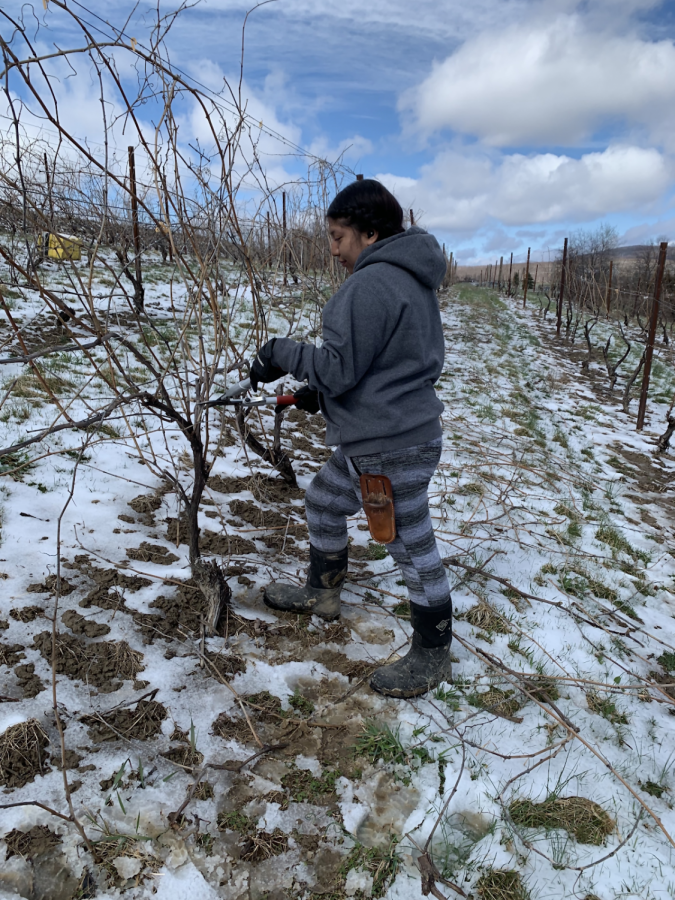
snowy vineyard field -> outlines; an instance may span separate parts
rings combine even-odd
[[[300,488],[291,488],[241,445],[232,417],[212,412],[211,443],[218,450],[200,509],[201,549],[224,565],[233,598],[215,637],[202,634],[203,597],[191,582],[177,495],[161,470],[188,484],[190,464],[180,432],[127,409],[84,434],[67,429],[3,462],[0,633],[0,782],[4,785],[0,851],[0,896],[65,900],[88,897],[255,900],[358,897],[419,898],[424,886],[416,860],[428,844],[434,895],[510,900],[557,898],[675,898],[675,639],[675,558],[672,454],[653,454],[675,380],[672,355],[662,348],[653,376],[648,426],[640,435],[596,363],[583,375],[579,351],[553,339],[555,327],[535,310],[467,284],[440,293],[448,356],[438,391],[445,404],[443,459],[433,485],[433,514],[455,602],[454,682],[416,701],[390,701],[370,692],[366,679],[373,667],[405,648],[409,633],[405,589],[382,547],[369,542],[363,516],[350,521],[351,557],[344,618],[338,624],[274,614],[264,607],[259,589],[272,578],[301,579],[308,553],[302,492],[326,455],[321,418],[292,411],[282,425],[282,445],[292,456]],[[3,366],[3,447],[49,425],[54,410],[28,366]],[[50,356],[42,369],[52,392],[84,417],[108,398],[106,382],[91,380],[81,353]],[[182,290],[170,287],[158,263],[146,273],[146,311],[169,349],[178,336],[198,347],[197,329],[181,332]],[[31,349],[65,338],[36,295],[24,288],[1,289]],[[73,808],[94,848],[91,854],[74,826],[26,802],[37,801],[67,817],[60,740],[52,708],[52,657]],[[251,336],[250,292],[240,283],[232,287],[232,336],[243,347]],[[59,517],[62,579],[54,655],[51,648]],[[299,313],[299,334],[315,337],[318,322]],[[17,350],[6,318],[1,327],[4,355]],[[288,320],[272,312],[269,333],[286,334]],[[57,265],[47,274],[54,292],[67,286]],[[264,414],[253,429],[272,435],[272,416]]]

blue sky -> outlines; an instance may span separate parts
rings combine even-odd
[[[388,184],[419,219],[465,262],[483,262],[513,251],[519,259],[530,245],[540,259],[571,231],[609,221],[628,244],[664,236],[675,240],[675,4],[635,0],[413,0],[276,0],[251,12],[246,29],[245,86],[251,112],[304,148],[329,159],[349,145],[348,165]],[[169,41],[173,62],[210,85],[224,76],[238,78],[243,18],[250,4],[232,0],[205,0],[183,13]],[[64,16],[52,7],[44,15],[40,1],[35,12],[49,27],[39,38],[61,44],[69,38]],[[90,0],[87,10],[120,25],[132,7],[126,1],[111,3]],[[126,31],[143,39],[152,8],[140,2]],[[11,0],[4,8],[16,14],[24,4]],[[84,112],[80,128],[88,128]]]

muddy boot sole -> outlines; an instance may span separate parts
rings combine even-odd
[[[452,668],[449,647],[433,648],[420,648],[413,640],[413,645],[405,657],[395,662],[377,669],[370,678],[370,687],[380,694],[400,699],[405,699],[421,695],[435,689],[440,683],[452,681]]]
[[[282,584],[272,584],[265,588],[263,596],[264,603],[270,608],[279,611],[295,612],[310,615],[316,615],[327,621],[332,621],[339,618],[341,610],[340,593],[342,588],[317,589],[306,586],[300,587]]]

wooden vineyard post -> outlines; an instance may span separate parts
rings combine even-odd
[[[411,227],[415,225],[413,209],[409,210],[410,221],[410,225]]]
[[[44,154],[44,160],[46,183],[50,212],[50,221],[53,230],[54,228],[54,209],[53,204],[52,189],[50,181],[48,160],[46,152]]]
[[[134,253],[135,253],[135,282],[134,301],[137,311],[142,310],[144,305],[144,294],[142,282],[141,251],[138,212],[137,187],[136,184],[135,163],[134,146],[128,146],[129,173],[132,217]]]
[[[565,238],[563,252],[559,297],[557,305],[557,318],[556,333],[559,337],[561,332],[562,312],[565,285],[568,244],[568,238]]]
[[[268,260],[268,265],[272,266],[272,247],[271,230],[270,213],[268,210],[266,215],[267,233],[267,238]]]
[[[533,285],[533,290],[536,290],[537,279],[538,273],[538,264],[536,264],[535,271],[535,273]]]
[[[524,308],[526,305],[527,295],[529,278],[529,274],[530,254],[531,249],[529,246],[528,249],[526,267],[524,281],[523,306]]]
[[[169,260],[172,265],[173,263],[173,242],[171,232],[171,226],[168,187],[165,170],[162,177],[164,192],[164,200],[166,219],[168,250]],[[219,232],[222,233],[222,224],[219,227]],[[221,211],[219,208],[219,216],[221,215]]]
[[[498,290],[501,290],[502,282],[503,260],[503,255],[502,257],[501,255],[499,264],[498,285]]]
[[[510,257],[509,276],[508,281],[508,285],[507,296],[511,296],[512,273],[513,259],[513,252],[511,252]]]
[[[286,199],[286,193],[285,190],[282,194],[282,220],[283,262],[283,283],[285,287],[288,283],[287,278],[287,248],[286,244],[287,224]]]
[[[644,426],[652,360],[655,337],[659,314],[661,290],[668,248],[668,242],[661,242],[653,297],[647,346],[645,352],[645,359],[636,430],[641,431]]]
[[[610,260],[610,264],[609,271],[607,287],[606,300],[606,313],[608,319],[610,312],[611,296],[612,285],[613,265],[613,260]]]
[[[356,176],[356,180],[359,181],[363,181],[364,179],[364,175],[362,174],[357,174]]]
[[[493,289],[495,288],[497,281],[497,261],[496,259],[493,274],[493,281],[492,285]]]

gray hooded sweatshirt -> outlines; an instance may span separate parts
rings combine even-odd
[[[284,338],[275,340],[272,362],[319,392],[320,405],[327,424],[326,443],[331,446],[340,445],[346,456],[356,456],[418,445],[441,436],[440,415],[444,408],[433,387],[441,373],[444,359],[444,339],[436,292],[446,272],[446,263],[436,238],[415,225],[405,232],[374,243],[360,254],[352,274],[328,302],[323,310],[323,343],[321,347]]]

